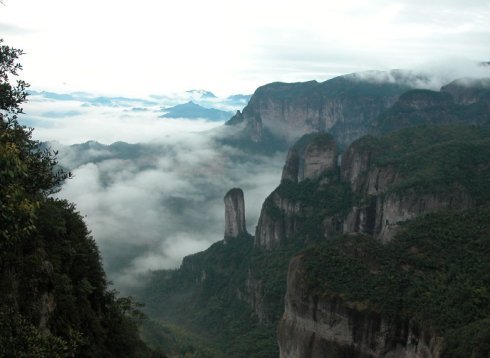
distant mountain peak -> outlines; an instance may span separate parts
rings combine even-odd
[[[200,105],[190,100],[189,102],[162,109],[166,113],[159,117],[164,118],[185,118],[194,119],[201,118],[214,121],[224,121],[229,119],[233,114],[232,112],[228,112],[213,108],[207,108]]]
[[[198,89],[194,89],[186,91],[186,93],[197,96],[199,96],[199,98],[203,99],[208,98],[206,99],[213,98],[218,98],[211,92],[206,90]]]

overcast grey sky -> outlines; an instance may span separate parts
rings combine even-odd
[[[490,60],[490,1],[423,0],[398,1],[388,0],[352,0],[343,2],[326,0],[253,0],[241,1],[207,0],[152,1],[98,0],[73,1],[61,0],[4,0],[4,6],[0,6],[0,34],[12,46],[23,48],[28,53],[23,59],[25,78],[36,88],[64,91],[82,90],[107,94],[143,94],[185,90],[192,88],[205,88],[223,95],[240,92],[252,93],[259,85],[274,81],[324,80],[339,74],[370,69],[412,68],[429,63],[467,59],[473,61]]]

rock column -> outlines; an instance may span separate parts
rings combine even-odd
[[[224,198],[225,208],[225,231],[224,235],[225,239],[230,238],[238,237],[239,235],[247,233],[246,228],[245,221],[245,217],[244,196],[243,191],[239,188],[234,188],[227,192]]]

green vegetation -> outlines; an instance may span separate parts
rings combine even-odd
[[[316,295],[339,295],[346,300],[383,313],[388,317],[414,318],[425,327],[430,327],[446,338],[445,355],[449,357],[467,357],[471,351],[478,357],[488,357],[490,303],[489,278],[490,266],[490,209],[474,209],[458,213],[446,212],[431,214],[407,224],[404,229],[393,242],[383,245],[368,236],[341,237],[305,251],[304,261],[309,289]]]
[[[243,357],[270,357],[278,354],[274,338],[275,325],[271,324],[262,325],[246,300],[250,293],[246,283],[248,279],[254,239],[248,235],[215,243],[205,251],[186,257],[178,271],[156,271],[144,290],[139,295],[148,305],[148,314],[163,325],[169,327],[168,321],[182,328],[192,335],[197,335],[207,343],[207,347],[192,346],[196,353],[203,354],[207,350],[216,351],[224,356]],[[174,334],[174,339],[179,339],[180,334]],[[166,332],[172,338],[172,330]],[[155,333],[157,327],[152,327]]]
[[[433,193],[444,193],[451,192],[455,188],[462,188],[468,191],[476,200],[478,205],[490,201],[490,168],[487,163],[490,156],[490,126],[467,126],[455,125],[453,126],[425,126],[403,129],[380,138],[364,137],[353,144],[357,150],[371,152],[372,165],[381,168],[393,168],[400,176],[397,184],[391,187],[390,191],[403,192],[415,187],[417,191],[425,191]]]
[[[53,200],[48,197],[69,174],[55,171],[57,162],[54,153],[42,149],[39,143],[31,139],[32,131],[18,124],[17,117],[22,111],[21,104],[25,101],[27,84],[19,79],[14,86],[11,82],[21,69],[18,58],[23,52],[3,45],[0,40],[0,275],[0,357],[142,357],[161,356],[149,350],[139,338],[138,325],[142,316],[132,298],[118,298],[115,292],[109,290],[98,250],[82,219],[73,206],[65,201]]]
[[[317,181],[306,180],[296,183],[285,181],[265,200],[264,211],[278,227],[294,226],[294,237],[282,238],[280,246],[271,251],[253,247],[252,238],[246,236],[226,243],[218,242],[203,252],[186,258],[178,271],[157,271],[141,296],[149,305],[149,315],[180,327],[163,324],[165,334],[178,342],[175,351],[203,357],[211,350],[216,356],[259,357],[278,356],[275,341],[275,327],[283,311],[288,265],[292,256],[304,251],[311,295],[341,297],[360,309],[367,309],[378,312],[389,319],[413,319],[424,329],[433,330],[446,337],[445,355],[449,357],[464,357],[463,352],[473,350],[476,357],[484,357],[488,349],[486,342],[488,338],[487,332],[489,312],[489,264],[485,258],[489,256],[490,211],[486,206],[490,201],[490,128],[463,126],[424,126],[405,129],[379,138],[366,136],[353,144],[354,150],[369,153],[370,165],[368,170],[388,168],[398,175],[396,184],[389,184],[388,191],[412,195],[424,192],[445,195],[455,190],[465,190],[475,201],[477,208],[463,212],[440,212],[406,223],[397,239],[385,246],[368,235],[338,237],[343,220],[354,206],[375,206],[376,197],[352,191],[349,184],[341,182],[339,169],[327,171]],[[330,136],[306,135],[294,147],[300,153],[312,141],[325,139],[328,144]],[[284,212],[275,202],[287,200],[301,207],[295,214]],[[197,340],[188,340],[195,335],[208,344],[203,345]]]
[[[409,91],[400,96],[398,100],[393,106],[378,117],[375,124],[379,133],[386,133],[406,127],[435,124],[458,124],[462,125],[479,124],[489,124],[488,106],[484,101],[485,93],[482,93],[477,102],[469,104],[457,104],[449,93],[418,89]]]

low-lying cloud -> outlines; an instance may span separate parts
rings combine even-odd
[[[106,272],[118,289],[125,291],[140,283],[149,270],[178,268],[184,256],[201,251],[223,238],[224,226],[224,194],[233,187],[241,187],[245,193],[248,230],[254,233],[263,200],[278,184],[285,153],[270,157],[246,155],[238,150],[221,144],[217,139],[232,135],[236,129],[203,119],[159,118],[161,107],[180,96],[155,96],[151,99],[159,104],[143,106],[144,101],[119,100],[116,107],[113,100],[101,101],[99,97],[84,93],[64,94],[34,92],[25,110],[26,114],[21,119],[22,123],[35,127],[34,138],[49,143],[52,149],[57,150],[59,164],[74,174],[74,178],[67,181],[55,196],[74,202],[85,220],[101,251]],[[218,98],[204,99],[226,106],[244,101],[241,97],[222,101]],[[107,105],[89,105],[91,97]],[[133,111],[132,107],[146,109]]]
[[[75,177],[67,181],[56,196],[75,202],[100,248],[109,277],[119,289],[125,290],[139,283],[147,270],[178,268],[183,257],[205,249],[215,242],[223,238],[224,226],[224,211],[223,196],[231,187],[241,187],[245,193],[248,232],[254,233],[263,200],[278,185],[284,157],[284,152],[271,157],[245,155],[235,148],[218,145],[214,137],[225,135],[231,128],[217,128],[213,131],[177,133],[163,137],[150,143],[104,145],[94,142],[71,146],[51,143],[59,152],[58,156],[60,164],[71,170]]]

